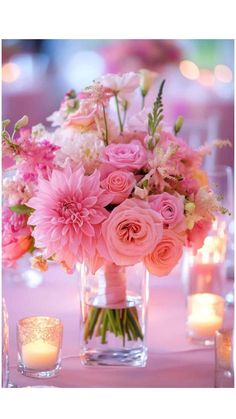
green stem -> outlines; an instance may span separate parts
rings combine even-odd
[[[122,123],[123,129],[125,124],[126,119],[128,106],[128,102],[126,101],[125,100],[124,110],[123,117],[123,121]]]
[[[123,334],[122,329],[120,318],[120,316],[119,309],[116,309],[115,312],[116,322],[117,326],[120,336],[124,335]]]
[[[127,333],[129,330],[132,336],[133,340],[137,340],[137,336],[138,338],[134,325],[133,327],[133,323],[130,320],[128,316],[127,323]]]
[[[101,336],[101,343],[103,344],[107,343],[106,338],[107,331],[111,333],[122,338],[124,347],[125,345],[126,336],[129,342],[130,341],[139,339],[143,340],[143,335],[141,327],[139,322],[138,313],[136,307],[132,307],[120,309],[104,308],[100,308],[96,306],[92,306],[88,313],[84,326],[84,339],[86,343],[95,336]]]
[[[116,93],[115,98],[115,100],[117,112],[119,122],[120,130],[121,134],[123,131],[123,125],[122,123],[121,116],[120,112],[118,98]]]
[[[132,340],[132,336],[129,329],[128,324],[126,324],[126,331],[128,338],[129,342],[130,341]]]
[[[90,324],[89,330],[89,334],[90,338],[92,338],[94,330],[95,327],[98,319],[99,314],[101,310],[100,308],[94,307],[92,312]]]
[[[147,96],[142,93],[142,102],[141,109],[143,109],[145,104],[145,97]]]
[[[109,319],[111,327],[112,328],[115,335],[116,337],[117,335],[117,330],[114,318],[113,319],[113,314],[112,309],[107,309],[107,315]]]
[[[105,145],[108,145],[108,129],[106,115],[105,108],[103,104],[102,109],[103,107],[103,113],[105,128]]]
[[[143,340],[143,336],[139,323],[135,318],[129,310],[127,314],[128,316],[128,318],[132,324],[132,326],[133,326],[138,337],[140,337],[141,340]]]
[[[104,344],[106,343],[106,335],[108,323],[108,319],[107,312],[105,312],[104,317],[103,326],[102,324],[101,339],[101,343]]]
[[[123,314],[122,318],[122,322],[123,336],[123,346],[125,346],[125,339],[126,327],[127,315],[127,311],[128,310],[124,309],[122,314]]]
[[[95,336],[97,337],[101,335],[101,327],[103,320],[105,311],[106,310],[102,309],[101,310],[98,317],[97,322],[95,329]]]

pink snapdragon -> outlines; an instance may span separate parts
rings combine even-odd
[[[25,141],[21,148],[20,155],[22,159],[19,163],[17,167],[19,172],[22,176],[25,181],[32,181],[36,180],[39,175],[47,179],[49,175],[54,166],[53,161],[55,156],[55,152],[60,148],[47,140],[37,141],[30,139],[27,141]]]

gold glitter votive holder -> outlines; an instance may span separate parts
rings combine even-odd
[[[234,378],[233,355],[233,329],[223,329],[216,331],[215,337],[215,387],[234,387]]]
[[[49,378],[57,375],[61,368],[61,352],[63,329],[62,323],[59,319],[45,316],[36,316],[22,319],[18,321],[17,326],[18,359],[18,371],[24,375],[35,378]]]

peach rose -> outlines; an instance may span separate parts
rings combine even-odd
[[[92,105],[86,101],[81,101],[81,105],[77,111],[70,114],[68,116],[65,122],[64,121],[64,125],[65,127],[84,128],[82,129],[90,128],[95,122],[95,117],[97,113],[97,107],[93,105]]]
[[[142,260],[144,256],[152,252],[155,247],[162,237],[163,231],[162,218],[158,213],[151,209],[148,203],[138,199],[133,198],[131,199],[127,199],[121,204],[113,210],[108,218],[102,225],[102,238],[99,244],[98,251],[104,258],[117,264],[118,265],[132,265]]]
[[[117,170],[112,172],[101,182],[101,187],[103,188],[113,196],[111,203],[114,204],[118,204],[124,201],[130,194],[136,182],[136,180],[133,174],[133,173],[127,171]]]
[[[164,233],[162,239],[156,246],[154,250],[144,258],[144,262],[146,267],[149,271],[151,273],[158,276],[164,276],[170,273],[171,271],[176,265],[182,255],[183,250],[183,243],[177,234],[170,230],[164,230]]]

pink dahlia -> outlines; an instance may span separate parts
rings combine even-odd
[[[73,267],[76,262],[95,254],[97,242],[100,236],[102,222],[108,217],[109,213],[104,207],[110,202],[109,196],[105,196],[103,191],[100,187],[100,175],[98,171],[94,171],[92,175],[86,176],[82,167],[72,173],[69,166],[63,171],[53,170],[50,180],[39,179],[39,189],[35,197],[31,198],[27,204],[36,210],[29,218],[29,224],[35,226],[33,233],[36,247],[45,249],[45,257],[53,257],[56,261],[65,263],[68,267]]]

